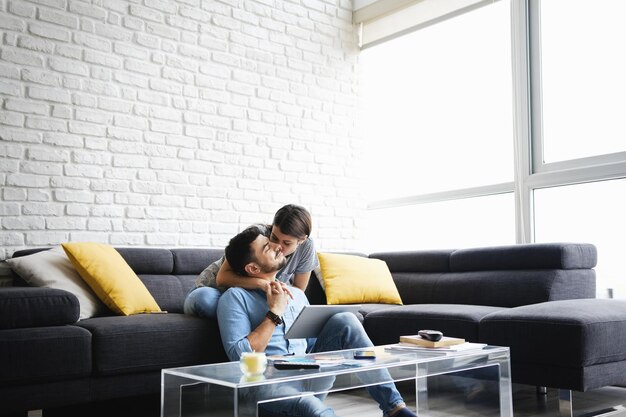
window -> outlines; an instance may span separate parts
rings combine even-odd
[[[508,1],[500,1],[454,17],[362,51],[360,57],[362,71],[363,127],[367,144],[368,158],[366,171],[369,175],[366,192],[372,209],[368,214],[368,250],[388,250],[414,248],[455,248],[497,243],[510,244],[515,242],[513,183],[512,73],[511,64],[510,5]]]
[[[626,55],[623,51],[626,37],[626,27],[623,23],[626,16],[626,3],[622,0],[552,0],[540,2],[538,12],[540,39],[538,47],[541,55],[541,112],[540,116],[543,130],[543,162],[548,163],[626,151],[626,125],[622,122],[626,111]]]
[[[368,193],[371,201],[513,181],[512,97],[509,2],[501,1],[362,51],[360,57],[363,74],[361,86],[364,99],[363,125],[369,152],[368,170]]]
[[[515,240],[515,216],[513,192],[487,196],[381,209],[368,211],[366,241],[368,252],[403,250],[416,250],[449,249],[512,244]]]
[[[395,40],[383,23],[369,31],[380,36],[372,39],[360,56],[362,74],[363,126],[369,158],[366,171],[370,176],[365,192],[369,199],[367,223],[369,250],[404,250],[498,245],[514,243],[579,241],[596,244],[598,250],[597,283],[598,295],[626,298],[626,286],[621,266],[626,187],[626,126],[622,121],[626,110],[626,54],[622,53],[626,30],[626,2],[622,0],[502,0],[478,2],[425,24],[421,19],[414,28],[407,24]],[[436,0],[423,0],[415,4],[436,7]]]

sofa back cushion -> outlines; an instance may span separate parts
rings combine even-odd
[[[405,304],[457,304],[480,305],[498,307],[514,307],[542,302],[566,299],[595,298],[595,270],[566,270],[550,269],[548,270],[512,270],[435,273],[394,273],[393,277]]]
[[[457,272],[487,270],[518,270],[541,269],[590,269],[595,267],[597,263],[597,250],[594,245],[582,243],[534,243],[503,246],[462,249],[453,251],[450,256],[450,271]]]
[[[166,274],[171,274],[174,267],[173,255],[171,250],[162,248],[116,248],[116,249],[136,274],[151,274],[155,275]]]
[[[174,264],[173,265],[172,273],[176,275],[193,275],[197,277],[207,266],[221,258],[224,254],[224,249],[204,249],[184,248],[182,249],[175,249],[171,250],[173,257]]]
[[[464,304],[500,307],[511,307],[557,300],[589,298],[595,298],[595,272],[592,268],[596,265],[597,253],[595,245],[580,243],[546,243],[450,250],[375,253],[369,256],[384,260],[388,265],[404,304]]]
[[[368,256],[372,258],[380,259],[386,262],[391,272],[399,273],[406,272],[450,272],[450,257],[454,250],[427,250],[423,251],[409,251],[389,252],[373,253]]]
[[[117,248],[122,256],[137,274],[162,310],[174,313],[182,313],[184,301],[187,294],[195,285],[195,279],[208,265],[217,260],[224,254],[223,250],[217,249],[200,249],[190,248],[174,249],[150,248]]]

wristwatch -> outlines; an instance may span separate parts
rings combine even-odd
[[[283,324],[283,320],[282,317],[279,316],[270,310],[266,313],[266,317],[270,319],[276,326]]]

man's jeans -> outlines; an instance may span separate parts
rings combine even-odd
[[[311,349],[311,353],[323,352],[346,349],[365,348],[373,346],[363,327],[354,314],[350,313],[338,313],[328,320]],[[299,398],[266,403],[259,405],[262,416],[321,417],[336,417],[334,411],[323,403],[324,396],[309,395]],[[367,387],[369,394],[379,404],[384,416],[391,410],[404,403],[403,399],[394,384],[391,382]],[[294,392],[307,391],[322,391],[331,387],[334,381],[333,377],[326,378],[316,378],[309,381],[304,381],[297,387],[293,388]],[[362,373],[359,377],[364,384],[370,381],[391,380],[390,376],[386,370],[376,370]],[[281,386],[279,394],[286,397],[289,393],[285,392],[285,388]]]
[[[188,294],[184,302],[184,314],[193,315],[204,318],[217,319],[217,308],[219,297],[221,296],[222,292],[216,288],[203,286],[192,289]]]

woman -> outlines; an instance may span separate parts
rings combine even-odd
[[[299,288],[304,291],[307,286],[312,270],[318,266],[318,261],[313,241],[309,238],[312,227],[312,220],[309,212],[304,207],[290,204],[283,207],[276,212],[272,225],[264,225],[260,226],[268,235],[271,244],[283,253],[287,260],[286,264],[279,270],[276,279],[282,282]],[[196,282],[196,287],[187,296],[184,303],[184,313],[209,318],[216,318],[217,304],[223,290],[230,287],[240,287],[252,290],[257,289],[265,290],[268,281],[255,278],[240,276],[233,271],[223,256],[221,259],[208,266],[199,276]]]

